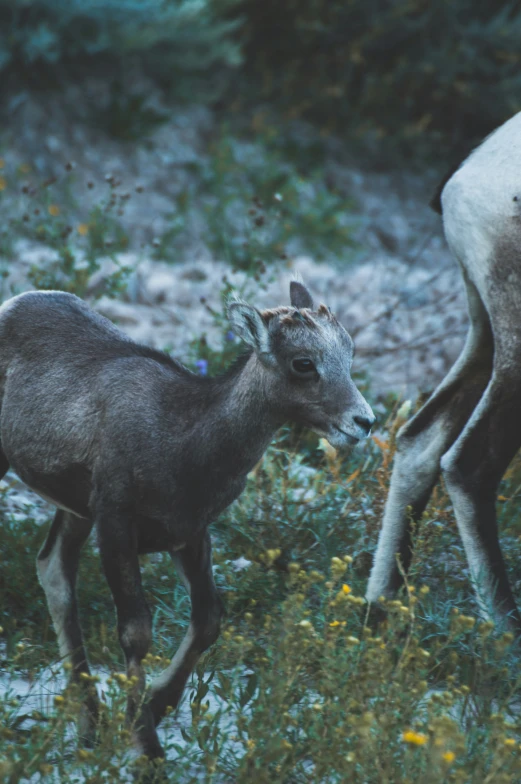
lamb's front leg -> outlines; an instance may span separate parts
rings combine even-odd
[[[141,752],[152,759],[164,757],[164,751],[157,736],[154,720],[149,706],[145,701],[145,676],[143,660],[149,650],[152,636],[152,619],[142,588],[136,537],[131,515],[109,506],[101,507],[96,515],[99,537],[100,553],[105,574],[116,605],[119,639],[126,658],[127,674],[131,682],[128,695],[127,722],[132,729],[135,744]]]
[[[190,625],[182,642],[171,663],[151,684],[150,706],[157,725],[169,707],[175,710],[180,700],[187,681],[200,656],[218,637],[223,609],[213,578],[211,554],[211,543],[209,534],[206,530],[197,540],[193,541],[182,550],[171,555],[190,595],[192,605]]]

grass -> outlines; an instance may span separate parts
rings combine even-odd
[[[519,680],[519,658],[511,636],[478,619],[448,499],[442,487],[438,488],[416,536],[416,554],[405,590],[388,607],[388,620],[377,630],[365,625],[366,608],[362,597],[388,481],[396,416],[390,409],[385,433],[345,458],[307,442],[296,455],[288,434],[284,432],[249,478],[245,493],[214,525],[216,578],[228,610],[222,638],[203,660],[192,678],[180,716],[182,730],[173,718],[167,720],[163,736],[169,759],[164,768],[168,780],[188,782],[415,782],[516,782],[521,778]],[[81,609],[92,664],[110,680],[104,681],[106,722],[99,749],[79,750],[69,724],[79,707],[76,694],[56,688],[57,703],[34,715],[13,692],[2,705],[1,781],[25,780],[98,782],[113,780],[114,770],[131,771],[128,735],[123,723],[125,682],[116,675],[124,667],[116,639],[113,611],[93,544],[86,547],[80,578]],[[1,581],[5,651],[2,664],[4,683],[37,680],[43,666],[57,666],[56,644],[34,569],[34,557],[45,532],[30,518],[13,521],[5,509],[9,488],[0,498],[4,509]],[[143,559],[144,578],[154,617],[154,648],[149,662],[152,673],[173,654],[188,623],[189,604],[167,556]],[[501,490],[503,541],[517,590],[521,574],[515,555],[518,532],[515,493],[521,478],[521,460],[513,464]],[[233,563],[241,556],[251,563],[238,572]]]

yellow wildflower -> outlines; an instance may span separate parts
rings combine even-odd
[[[512,738],[505,738],[504,741],[504,745],[512,748],[516,746],[516,740]]]
[[[55,204],[51,204],[48,208],[48,211],[51,216],[55,217],[59,215],[61,211],[59,206]]]
[[[456,754],[452,751],[446,751],[442,756],[442,758],[446,763],[450,764],[454,761]]]
[[[402,735],[402,741],[409,744],[419,746],[424,745],[427,741],[427,736],[422,733],[418,733],[412,730],[407,730]]]
[[[81,236],[86,236],[89,230],[89,225],[85,223],[80,223],[77,228],[77,230],[80,235]]]
[[[345,595],[348,595],[352,590],[349,585],[345,584],[342,585],[342,590]]]
[[[324,438],[319,438],[319,448],[325,453],[326,457],[330,460],[334,460],[338,454],[336,449]]]
[[[340,622],[337,620],[335,620],[329,623],[330,628],[331,627],[336,627],[340,626]]]

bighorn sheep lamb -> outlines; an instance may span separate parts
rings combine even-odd
[[[88,741],[93,739],[98,713],[96,687],[81,675],[89,672],[77,610],[75,587],[80,551],[94,525],[97,532],[102,565],[116,605],[119,638],[134,685],[129,694],[128,715],[138,750],[152,758],[164,756],[155,728],[169,706],[175,708],[198,657],[218,636],[222,607],[213,579],[208,525],[243,491],[247,474],[262,456],[277,429],[285,422],[299,422],[327,438],[335,448],[355,443],[369,434],[375,416],[349,376],[354,346],[347,332],[324,304],[314,310],[310,293],[296,280],[290,286],[291,306],[262,311],[238,299],[229,301],[228,313],[232,328],[250,349],[220,377],[199,377],[162,352],[139,345],[73,295],[57,291],[23,293],[0,307],[0,478],[11,467],[27,485],[59,508],[38,558],[37,567],[63,655],[72,662],[71,679],[87,685],[80,733]],[[192,606],[190,627],[172,662],[146,692],[142,661],[151,645],[152,621],[141,583],[138,554],[169,551],[189,592]]]

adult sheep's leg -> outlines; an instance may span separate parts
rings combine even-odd
[[[187,545],[183,550],[173,553],[173,559],[190,595],[192,607],[190,624],[186,634],[170,665],[151,684],[150,704],[156,725],[160,721],[169,707],[175,709],[180,701],[186,682],[200,656],[218,637],[223,611],[223,607],[214,582],[212,570],[210,535],[206,531],[198,540]]]
[[[131,682],[128,695],[127,722],[132,731],[135,744],[141,752],[152,759],[164,757],[164,751],[158,739],[151,711],[145,700],[145,674],[142,662],[149,650],[152,637],[152,620],[142,587],[137,545],[137,537],[131,514],[128,510],[101,503],[97,500],[95,517],[97,526],[102,564],[116,607],[119,639],[126,659],[127,675]]]
[[[484,614],[493,614],[508,621],[517,631],[521,633],[521,619],[511,591],[498,538],[496,511],[496,495],[499,483],[508,465],[521,445],[521,419],[519,415],[521,396],[521,325],[519,321],[519,293],[521,289],[521,273],[519,269],[519,232],[516,220],[513,226],[506,226],[496,251],[490,258],[479,283],[486,303],[494,338],[494,361],[492,378],[482,399],[458,440],[442,458],[441,465],[466,553],[481,609]]]
[[[493,342],[489,319],[476,288],[464,275],[466,285],[471,323],[465,347],[456,364],[428,401],[400,431],[397,440],[397,450],[385,512],[366,595],[369,602],[376,602],[380,596],[391,597],[403,582],[397,562],[398,555],[404,571],[408,569],[412,555],[411,526],[421,517],[439,475],[441,457],[458,437],[479,401],[489,381],[492,370]]]
[[[521,631],[521,619],[512,594],[498,538],[496,511],[496,496],[499,483],[509,463],[521,445],[521,421],[519,417],[519,402],[521,398],[521,382],[515,372],[521,365],[521,339],[517,366],[497,367],[486,393],[459,439],[442,459],[441,464],[448,491],[452,500],[459,531],[462,539],[481,610],[485,616],[494,615],[509,622],[519,635]]]
[[[88,537],[92,528],[92,522],[75,516],[62,510],[57,510],[48,535],[37,557],[37,569],[39,580],[44,590],[58,640],[61,655],[72,664],[71,681],[79,683],[86,692],[79,724],[80,737],[89,745],[93,742],[98,718],[98,698],[95,685],[81,678],[82,674],[90,674],[78,614],[76,595],[76,582],[81,549]]]

